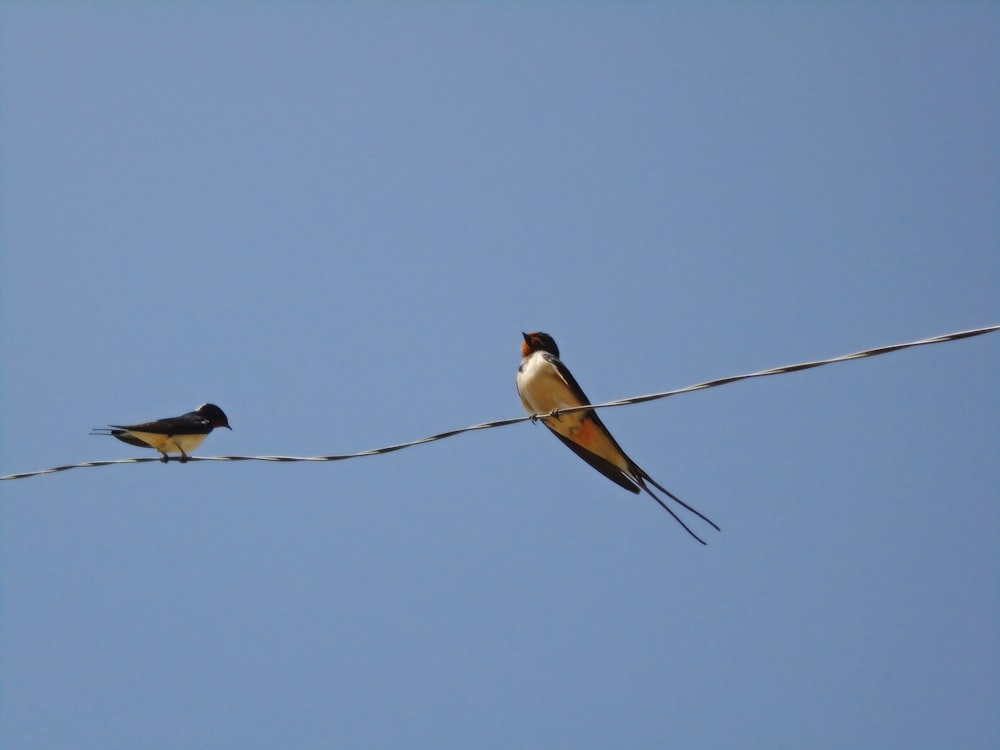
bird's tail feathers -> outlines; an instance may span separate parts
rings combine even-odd
[[[691,530],[661,499],[652,492],[645,483],[647,481],[683,508],[700,518],[711,526],[717,531],[722,531],[717,524],[704,514],[678,497],[660,484],[637,465],[632,464],[633,474],[638,479],[638,483],[643,490],[652,497],[663,507],[696,539],[704,544],[703,540],[695,534]]]
[[[649,489],[643,482],[640,487],[675,519],[690,536],[703,545],[708,544],[690,528],[666,503]]]

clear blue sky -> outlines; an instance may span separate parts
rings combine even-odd
[[[94,427],[182,413],[207,400],[225,408],[235,430],[214,433],[197,453],[311,455],[362,450],[522,412],[514,385],[522,330],[548,330],[591,398],[605,400],[687,385],[701,380],[1000,322],[1000,7],[990,3],[767,4],[7,3],[0,7],[0,357],[0,474],[144,452],[87,432]],[[539,425],[517,424],[373,458],[322,464],[128,464],[0,483],[0,746],[7,748],[611,748],[995,748],[1000,746],[1000,334],[606,411],[604,420],[639,465],[723,526],[701,548],[647,498],[631,496],[578,460]]]

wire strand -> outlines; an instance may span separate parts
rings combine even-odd
[[[548,413],[496,420],[438,433],[410,441],[352,453],[305,457],[273,455],[265,456],[188,456],[189,461],[330,462],[383,454],[452,437],[463,433],[500,427],[551,416],[642,403],[750,379],[801,371],[821,366],[881,355],[914,347],[964,339],[1000,330],[1000,324],[926,338],[910,342],[883,346],[830,358],[799,363],[738,375],[719,378],[676,389],[600,403],[561,409]],[[65,471],[71,469],[136,463],[161,462],[162,457],[146,457],[92,461],[53,467],[35,471],[0,476],[0,480],[20,479]],[[169,457],[169,461],[179,461],[180,457]]]

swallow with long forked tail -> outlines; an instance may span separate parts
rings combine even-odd
[[[706,544],[664,501],[649,489],[647,481],[682,507],[700,518],[717,530],[720,526],[658,483],[625,453],[593,410],[583,410],[555,416],[545,416],[556,410],[587,405],[591,403],[571,373],[559,358],[559,350],[552,336],[541,332],[523,333],[522,358],[516,378],[517,387],[523,406],[529,414],[540,416],[544,424],[567,446],[581,458],[613,482],[635,494],[644,491],[662,507],[697,541]]]
[[[111,425],[107,428],[95,428],[90,434],[112,436],[123,442],[134,446],[158,450],[162,455],[161,461],[165,463],[169,460],[169,452],[180,452],[179,462],[188,462],[188,453],[196,449],[216,427],[224,427],[231,430],[227,416],[220,407],[206,402],[193,411],[180,416],[160,419],[148,422],[130,425]]]

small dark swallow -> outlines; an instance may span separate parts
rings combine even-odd
[[[97,428],[90,433],[94,435],[110,435],[121,441],[134,446],[158,450],[162,455],[161,461],[165,463],[169,460],[169,452],[180,452],[179,461],[183,463],[188,461],[188,453],[196,449],[215,428],[224,427],[231,430],[227,417],[220,407],[208,402],[198,407],[193,411],[179,416],[160,419],[148,422],[130,425],[111,425],[107,428]]]

